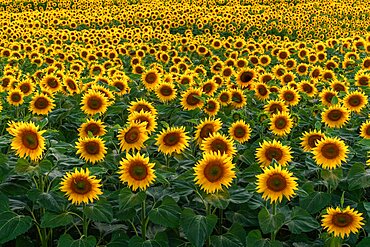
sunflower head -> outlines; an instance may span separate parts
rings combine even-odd
[[[81,106],[82,111],[86,114],[91,115],[99,114],[103,114],[107,111],[108,103],[108,98],[105,97],[101,92],[92,90],[90,90],[86,93],[85,93],[82,99]]]
[[[360,136],[366,139],[370,139],[370,120],[369,120],[365,122],[361,125],[360,130]]]
[[[121,130],[118,136],[117,135],[119,142],[120,140],[120,146],[122,150],[130,151],[131,149],[134,150],[140,150],[143,146],[144,148],[144,143],[148,138],[146,127],[146,123],[144,122],[131,122],[129,126]]]
[[[348,110],[346,108],[336,105],[337,106],[332,106],[330,107],[322,113],[322,121],[328,126],[332,128],[340,128],[346,124],[350,117]]]
[[[307,152],[311,151],[312,149],[316,147],[318,141],[326,137],[325,136],[321,131],[309,131],[311,132],[306,132],[304,133],[302,138],[301,139],[301,145],[304,151]]]
[[[208,118],[206,119],[201,121],[201,122],[197,127],[196,125],[195,138],[197,141],[199,145],[204,139],[208,137],[212,134],[219,131],[221,129],[222,125],[222,123],[220,119],[212,119]]]
[[[189,145],[188,142],[190,138],[186,135],[185,128],[186,127],[172,127],[162,131],[158,136],[156,140],[156,145],[158,145],[158,149],[159,151],[164,153],[165,154],[170,154],[175,153],[179,154]]]
[[[53,109],[55,107],[54,100],[50,97],[42,93],[40,94],[35,94],[32,99],[30,103],[30,111],[33,113],[31,114],[45,115],[49,114]]]
[[[358,113],[368,104],[368,97],[362,92],[358,91],[354,91],[349,94],[347,94],[343,100],[343,103],[345,107],[351,111]]]
[[[326,169],[334,169],[339,166],[346,161],[348,150],[348,148],[343,141],[336,137],[332,138],[330,137],[326,137],[316,142],[316,147],[312,149],[314,156],[315,162],[323,168]]]
[[[209,137],[205,138],[201,145],[201,150],[207,153],[219,152],[222,154],[226,154],[230,156],[232,156],[236,153],[236,149],[235,149],[233,140],[230,138],[222,134],[216,132],[212,134]]]
[[[93,136],[103,136],[106,132],[105,126],[103,122],[100,120],[95,120],[91,118],[92,119],[88,119],[85,123],[81,124],[80,128],[78,129],[79,133],[79,137],[83,138],[88,137],[89,137],[89,131],[92,135]]]
[[[95,163],[103,160],[107,151],[105,146],[105,142],[99,137],[86,137],[84,138],[79,138],[77,143],[76,141],[77,154],[80,154],[81,158],[93,164],[95,164]]]
[[[243,143],[249,140],[250,138],[251,129],[249,125],[242,120],[238,120],[231,125],[229,129],[229,134],[233,139],[238,141],[239,143]]]
[[[285,112],[281,112],[283,113],[278,113],[273,115],[271,118],[270,129],[273,133],[274,134],[280,136],[284,136],[290,133],[291,130],[293,125],[293,122],[291,118],[289,113]]]
[[[264,141],[260,146],[260,147],[256,149],[256,157],[261,166],[266,167],[270,165],[273,160],[276,160],[276,162],[283,166],[288,165],[286,164],[292,160],[291,150],[292,149],[288,146],[283,145],[280,141],[272,140],[274,141],[268,141],[264,140]]]

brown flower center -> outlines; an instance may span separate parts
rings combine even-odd
[[[30,90],[31,89],[29,85],[27,84],[23,84],[20,86],[20,90],[25,94],[27,94]]]
[[[74,90],[78,89],[77,88],[75,84],[72,80],[67,80],[67,84],[70,89]]]
[[[210,112],[212,112],[216,110],[216,103],[212,101],[208,101],[210,102],[207,102],[206,110]]]
[[[89,131],[90,132],[95,136],[99,134],[100,130],[100,128],[98,124],[94,123],[90,123],[86,126],[85,131],[87,135]]]
[[[139,104],[135,107],[135,111],[138,112],[140,112],[142,110],[145,112],[151,112],[151,109],[145,104]]]
[[[250,82],[253,78],[253,73],[252,73],[248,71],[247,72],[243,72],[240,76],[240,80],[242,83],[246,83]]]
[[[267,179],[266,186],[267,186],[269,190],[271,190],[275,192],[279,192],[283,190],[287,187],[286,179],[280,174],[273,174]]]
[[[269,108],[269,112],[271,113],[282,112],[282,110],[283,110],[281,105],[279,104],[272,104]]]
[[[296,98],[295,97],[294,93],[293,93],[289,91],[287,92],[285,92],[284,95],[284,99],[287,101],[292,101]]]
[[[12,101],[15,102],[20,102],[22,98],[20,94],[18,93],[13,93],[11,96]]]
[[[228,151],[228,146],[226,142],[225,144],[225,141],[220,139],[216,139],[214,140],[213,140],[210,146],[211,146],[211,150],[215,152],[216,152],[220,151],[222,155]]]
[[[307,141],[309,146],[311,147],[309,148],[315,148],[317,144],[317,142],[323,138],[321,135],[314,134],[309,136]]]
[[[86,179],[88,178],[82,177],[76,177],[71,183],[71,189],[72,189],[74,193],[80,194],[82,195],[87,193],[91,191],[92,187],[91,183]]]
[[[100,146],[98,142],[94,141],[89,141],[85,143],[84,148],[85,146],[85,151],[89,154],[94,155],[98,154],[100,151]]]
[[[361,97],[357,95],[354,95],[350,97],[348,101],[349,105],[355,107],[361,105],[362,101],[362,98]]]
[[[246,130],[244,126],[236,126],[234,130],[234,136],[237,138],[243,138],[246,134]]]
[[[232,101],[236,103],[240,103],[244,100],[242,100],[242,95],[241,97],[240,93],[236,92],[233,92],[232,97]]]
[[[287,126],[287,122],[285,117],[281,116],[282,117],[278,117],[275,121],[275,127],[278,129],[283,129]]]
[[[41,97],[37,99],[36,100],[34,104],[35,108],[40,109],[45,109],[49,106],[49,102],[46,98],[42,97]]]
[[[223,176],[224,172],[223,168],[223,164],[218,161],[210,161],[206,166],[204,169],[204,175],[210,183],[211,182],[216,182],[220,180]]]
[[[283,153],[281,149],[280,148],[270,147],[265,151],[265,155],[268,160],[271,161],[274,159],[278,161],[283,157]]]
[[[164,96],[169,96],[171,95],[173,90],[172,89],[170,86],[164,85],[160,88],[160,93]]]
[[[140,131],[137,127],[133,127],[131,128],[125,133],[124,138],[127,143],[130,144],[136,143],[139,139],[140,135]]]
[[[343,115],[342,111],[338,110],[331,110],[327,115],[328,119],[332,121],[337,121],[341,119]]]
[[[203,126],[201,130],[199,135],[201,139],[204,139],[210,136],[210,133],[211,135],[214,131],[214,126],[211,124],[207,124]]]
[[[145,77],[145,82],[149,83],[147,84],[151,84],[155,83],[158,77],[157,76],[154,72],[149,72]]]
[[[330,103],[331,103],[332,99],[335,95],[334,93],[328,92],[327,92],[324,97],[327,102]]]
[[[47,85],[52,88],[57,88],[59,84],[56,78],[49,78],[47,81]]]
[[[136,180],[139,181],[143,180],[147,177],[148,173],[147,167],[145,164],[141,163],[138,161],[134,162],[136,163],[130,165],[129,172],[130,176]]]
[[[321,149],[321,152],[324,157],[328,159],[333,159],[338,157],[340,151],[338,146],[336,144],[332,143],[328,143],[324,145],[323,145]]]
[[[353,221],[353,217],[350,215],[346,213],[337,213],[332,216],[332,222],[335,226],[340,227],[346,227],[350,225]]]
[[[38,137],[36,133],[31,131],[26,131],[22,133],[21,137],[23,145],[27,148],[33,150],[37,149],[39,145]]]
[[[179,133],[175,132],[171,132],[167,134],[166,134],[163,139],[164,144],[167,146],[173,146],[179,143],[180,139],[181,138]]]
[[[193,96],[200,96],[196,93],[191,93],[187,96],[186,101],[188,105],[193,106],[197,105],[200,101],[201,100]]]
[[[97,110],[101,108],[103,104],[102,100],[98,97],[96,96],[92,96],[88,98],[87,105],[90,109]]]
[[[222,93],[220,97],[221,102],[228,102],[230,98],[230,96],[226,93]]]
[[[311,93],[313,90],[312,86],[306,83],[302,86],[303,91],[307,93]]]
[[[265,96],[268,92],[265,86],[261,85],[257,87],[259,88],[257,89],[260,95]]]

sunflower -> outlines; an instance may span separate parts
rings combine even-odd
[[[283,112],[281,113],[273,114],[270,120],[271,121],[270,125],[270,129],[273,133],[274,134],[280,136],[284,136],[290,133],[291,129],[293,125],[290,114],[287,112]]]
[[[129,93],[130,92],[130,88],[128,84],[127,78],[114,78],[110,83],[110,85],[114,86],[117,90],[116,89],[115,94],[119,95],[121,96]]]
[[[332,102],[333,97],[337,97],[338,93],[336,91],[329,89],[323,89],[319,96],[321,99],[322,104],[326,106],[331,106],[333,105]]]
[[[343,92],[347,93],[348,92],[348,88],[345,84],[344,82],[337,81],[333,81],[330,86],[331,86],[332,89],[337,92]]]
[[[45,115],[49,114],[53,109],[55,107],[54,100],[48,96],[42,93],[40,94],[35,94],[32,99],[30,103],[29,109],[32,114]]]
[[[204,103],[203,102],[200,98],[202,96],[202,92],[200,89],[196,88],[196,89],[191,88],[187,90],[182,94],[181,106],[186,110],[193,110],[202,107]]]
[[[362,92],[358,91],[354,91],[344,97],[343,102],[344,106],[349,110],[358,113],[367,105],[368,101],[368,97]]]
[[[17,87],[20,91],[21,90],[24,95],[24,96],[28,96],[28,95],[32,94],[32,93],[34,90],[35,86],[30,79],[26,79],[28,80],[25,80],[18,84]]]
[[[343,141],[336,137],[333,138],[329,137],[324,137],[316,142],[316,146],[312,150],[314,157],[315,162],[323,168],[326,169],[335,169],[336,167],[341,165],[341,163],[346,161],[348,150],[348,148]]]
[[[300,92],[302,92],[306,93],[309,97],[312,97],[316,95],[317,91],[316,85],[307,81],[300,81],[302,82],[298,84],[298,88]]]
[[[332,106],[323,112],[322,113],[322,122],[323,122],[328,126],[332,128],[340,128],[344,125],[346,124],[346,123],[349,119],[350,118],[348,110],[346,108],[339,106]]]
[[[42,79],[40,83],[43,89],[44,89],[52,93],[55,93],[61,90],[62,88],[62,83],[61,83],[59,78],[56,76],[52,74],[47,74],[49,75],[45,75],[43,79]]]
[[[223,106],[227,106],[231,101],[231,93],[229,91],[225,90],[221,92],[218,96],[218,100],[219,100],[221,105]]]
[[[8,92],[7,101],[10,105],[17,106],[22,105],[24,101],[24,96],[21,90],[17,89],[13,89]]]
[[[150,134],[155,130],[157,126],[157,122],[156,121],[155,116],[151,115],[153,114],[149,112],[145,112],[144,110],[139,111],[141,112],[136,112],[136,111],[132,113],[128,116],[128,121],[131,125],[132,124],[136,122],[143,123],[145,122],[146,124],[146,131]]]
[[[161,152],[165,154],[170,154],[170,155],[175,152],[179,154],[184,151],[185,148],[189,145],[188,142],[190,138],[186,135],[185,128],[186,127],[171,127],[161,131],[161,133],[157,136],[156,141],[156,145],[158,146],[158,150]]]
[[[242,69],[237,73],[236,80],[237,84],[243,88],[248,86],[249,85],[256,79],[257,75],[256,71],[252,69]]]
[[[220,103],[215,99],[211,98],[207,100],[206,103],[204,107],[204,111],[207,115],[212,116],[216,116],[220,108]]]
[[[156,70],[154,69],[152,69],[148,71],[144,73],[143,72],[141,79],[143,83],[146,88],[146,89],[150,90],[154,90],[155,87],[159,84],[160,80],[160,76]]]
[[[268,90],[268,86],[264,83],[258,83],[254,85],[255,96],[260,100],[267,100],[269,97],[270,91]]]
[[[262,198],[266,200],[270,200],[271,203],[280,202],[282,201],[283,197],[285,197],[289,200],[296,194],[295,190],[298,190],[298,183],[294,180],[298,180],[292,173],[285,169],[284,169],[279,165],[275,165],[275,167],[272,166],[264,168],[264,172],[262,174],[255,176],[257,177],[256,188],[258,193],[262,193]]]
[[[139,152],[144,145],[144,143],[148,138],[148,137],[146,129],[146,123],[144,122],[141,123],[137,122],[133,122],[126,128],[122,129],[117,137],[120,142],[120,146],[123,151],[138,150]]]
[[[108,100],[101,92],[89,90],[88,92],[84,94],[81,103],[81,108],[84,113],[90,115],[101,114],[99,115],[103,114],[107,111],[108,101]]]
[[[65,76],[67,77],[64,77],[63,83],[66,88],[71,95],[75,94],[79,94],[80,93],[80,89],[78,84],[77,83],[75,79],[69,76]]]
[[[215,152],[219,152],[222,154],[226,154],[230,156],[232,156],[236,153],[236,149],[234,147],[234,143],[232,139],[222,134],[215,132],[216,133],[212,133],[209,137],[205,138],[200,147],[202,151],[206,152],[207,153]]]
[[[288,110],[288,109],[283,101],[279,100],[271,100],[264,106],[264,110],[266,113],[273,114],[285,112],[289,111]]]
[[[162,83],[157,86],[155,90],[156,95],[161,102],[168,102],[176,98],[177,97],[176,93],[176,89],[173,83],[162,82]]]
[[[242,120],[238,120],[231,125],[229,129],[229,134],[233,139],[238,141],[239,143],[243,143],[249,140],[250,138],[251,129],[249,125]]]
[[[156,176],[154,173],[154,163],[149,163],[149,158],[141,155],[140,152],[132,156],[127,152],[126,158],[124,158],[120,161],[119,174],[121,174],[119,177],[122,183],[127,183],[130,188],[135,191],[139,188],[142,190],[146,190],[146,188],[150,186],[155,180]]]
[[[202,120],[199,125],[196,126],[195,137],[199,145],[205,138],[206,138],[210,136],[212,134],[219,131],[222,127],[222,123],[220,119],[212,119],[208,118],[203,120]]]
[[[213,95],[217,89],[218,88],[218,84],[214,81],[212,80],[208,80],[210,81],[206,81],[202,86],[202,91],[203,93],[208,95],[209,96],[213,96]]]
[[[84,138],[79,138],[77,143],[76,144],[77,151],[76,154],[80,154],[81,157],[88,162],[94,163],[102,161],[104,158],[106,153],[107,153],[104,140],[103,140],[99,137],[86,137]]]
[[[21,157],[21,158],[25,157],[29,157],[31,160],[36,161],[40,159],[45,148],[45,141],[42,135],[46,130],[38,131],[39,127],[32,122],[28,123],[20,122],[12,122],[7,129],[10,134],[14,136],[13,140],[12,138],[11,148],[17,152],[15,153]]]
[[[370,139],[370,120],[369,120],[365,122],[361,125],[360,130],[360,136],[366,139]]]
[[[326,228],[329,233],[333,233],[335,237],[339,236],[343,238],[350,235],[350,233],[357,233],[361,229],[364,224],[362,214],[355,210],[348,205],[344,210],[338,207],[334,208],[330,207],[326,209],[326,214],[323,215],[322,224],[321,224],[325,230]]]
[[[106,131],[104,123],[100,120],[95,120],[91,118],[92,119],[88,119],[85,123],[82,123],[79,129],[78,128],[80,138],[84,138],[89,137],[89,132],[90,132],[92,136],[101,136],[105,135]]]
[[[293,106],[297,105],[299,103],[300,97],[298,93],[293,88],[287,87],[283,87],[280,91],[279,98],[285,101],[287,105]]]
[[[215,153],[205,153],[202,159],[198,162],[194,168],[194,172],[195,178],[194,177],[195,184],[200,185],[201,189],[208,193],[213,193],[220,190],[223,190],[223,185],[227,188],[230,187],[232,180],[237,177],[234,170],[235,166],[232,162],[232,157],[225,154],[221,154],[220,152]]]
[[[157,111],[153,105],[149,102],[144,99],[138,99],[138,100],[130,102],[130,106],[128,109],[130,114],[132,114],[135,112],[140,113],[141,111],[145,112],[150,113],[150,115],[156,116],[157,115]]]
[[[235,89],[231,90],[231,104],[234,108],[239,109],[245,106],[246,104],[246,98],[242,90],[238,89]]]
[[[60,184],[61,185],[60,189],[63,193],[64,191],[68,197],[68,200],[72,200],[72,204],[78,205],[82,203],[87,203],[91,202],[92,203],[94,199],[98,200],[99,198],[98,196],[103,194],[100,188],[102,186],[101,181],[94,176],[90,176],[90,172],[87,167],[85,171],[82,167],[78,172],[77,167],[73,173],[67,172],[63,178]]]
[[[256,157],[261,166],[266,167],[270,165],[274,158],[280,165],[285,166],[289,162],[292,160],[291,150],[292,149],[288,146],[283,145],[280,141],[273,140],[272,142],[264,140],[262,144],[260,144],[260,147],[256,149]]]
[[[320,130],[318,131],[311,131],[303,133],[303,137],[301,139],[301,145],[304,151],[307,152],[311,151],[312,149],[316,147],[318,141],[324,138],[325,138],[325,134],[323,134]]]

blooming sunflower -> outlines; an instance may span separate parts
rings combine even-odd
[[[321,99],[322,104],[326,106],[331,106],[333,105],[332,102],[333,97],[337,97],[338,93],[336,91],[329,89],[323,89],[319,96]]]
[[[285,103],[291,106],[294,106],[298,104],[300,99],[300,97],[298,93],[293,88],[287,87],[283,87],[280,91],[279,98],[285,101]]]
[[[349,119],[350,118],[348,110],[346,108],[339,106],[335,105],[337,106],[332,106],[323,112],[322,113],[322,122],[323,122],[328,126],[332,128],[340,128],[344,125],[346,124],[346,123]]]
[[[370,139],[370,120],[369,120],[365,122],[361,125],[360,130],[360,136],[366,139]]]
[[[223,190],[224,185],[227,189],[231,184],[232,180],[237,177],[234,170],[235,166],[232,162],[232,157],[226,154],[222,154],[219,152],[215,153],[205,153],[202,158],[197,164],[194,168],[194,172],[195,178],[194,177],[195,184],[200,185],[201,189],[208,193],[213,193],[216,191]]]
[[[10,105],[17,106],[22,105],[24,101],[24,96],[21,90],[17,89],[13,89],[8,92],[7,101]]]
[[[343,100],[343,103],[346,108],[351,111],[358,113],[367,105],[368,101],[367,96],[362,92],[358,91],[354,91],[346,95]]]
[[[260,100],[266,100],[268,99],[270,95],[270,91],[268,90],[268,86],[264,83],[258,83],[254,86],[255,96]]]
[[[157,111],[153,105],[149,102],[144,99],[138,99],[138,100],[130,102],[130,106],[128,109],[130,114],[132,114],[136,112],[139,113],[142,111],[148,113],[150,113],[150,115],[155,116],[157,115]]]
[[[280,141],[273,140],[272,142],[264,140],[262,144],[260,144],[260,147],[256,149],[256,157],[261,166],[262,166],[266,167],[270,165],[274,158],[280,165],[284,166],[289,162],[292,160],[291,150],[292,149],[288,146],[283,145]]]
[[[17,152],[15,153],[22,158],[28,156],[31,160],[36,161],[40,159],[45,148],[45,141],[42,135],[46,130],[41,131],[37,130],[40,128],[31,122],[27,123],[21,122],[12,122],[7,129],[10,134],[14,136],[13,140],[12,138],[11,148]]]
[[[142,150],[140,149],[144,146],[144,142],[148,139],[148,137],[146,129],[146,124],[145,122],[139,123],[141,122],[133,122],[126,128],[122,129],[117,137],[120,142],[120,146],[123,151],[138,150]]]
[[[288,109],[285,104],[284,101],[280,100],[270,100],[264,107],[264,111],[270,114],[275,114],[280,112],[284,112],[288,111]]]
[[[341,163],[346,161],[348,150],[348,148],[343,141],[336,137],[333,138],[329,137],[325,137],[316,142],[316,147],[312,149],[314,157],[316,163],[321,166],[325,169],[335,169],[336,167],[341,165]]]
[[[40,84],[42,87],[44,89],[52,93],[55,93],[61,90],[62,88],[62,83],[61,83],[59,78],[56,76],[52,74],[47,74],[49,75],[45,75],[43,79],[41,80]]]
[[[234,155],[236,153],[236,149],[234,147],[234,143],[232,139],[222,134],[215,132],[216,133],[212,133],[209,137],[205,138],[200,147],[202,151],[207,152],[205,153],[219,152],[222,154],[226,154],[230,156]]]
[[[320,130],[318,131],[313,131],[305,132],[301,138],[301,145],[304,151],[307,152],[311,151],[312,149],[316,147],[318,141],[326,137],[325,136]]]
[[[82,138],[89,137],[89,132],[91,132],[92,136],[101,136],[105,135],[106,131],[104,123],[100,120],[95,120],[91,118],[92,119],[88,119],[84,124],[83,122],[78,130],[79,132],[79,137]]]
[[[152,69],[148,71],[144,73],[143,73],[141,78],[143,83],[146,88],[146,89],[150,90],[154,90],[155,87],[159,84],[160,80],[160,76],[156,70]]]
[[[290,114],[286,112],[282,112],[282,113],[273,114],[271,118],[270,129],[273,133],[274,134],[280,136],[284,136],[290,133],[291,129],[293,125]]]
[[[231,104],[234,108],[238,109],[244,107],[246,104],[246,98],[242,90],[238,89],[235,89],[231,90]]]
[[[121,174],[119,178],[123,183],[127,183],[130,188],[135,191],[139,188],[142,190],[146,190],[146,188],[150,186],[155,180],[156,176],[154,173],[154,163],[149,163],[149,158],[142,155],[138,153],[132,156],[127,152],[127,156],[120,161],[119,174]]]
[[[300,92],[304,92],[305,93],[310,97],[316,96],[317,90],[315,83],[311,83],[307,81],[302,81],[302,82],[298,84],[298,88]]]
[[[322,224],[321,224],[325,230],[326,228],[329,233],[333,233],[335,237],[339,235],[342,239],[351,234],[349,233],[357,233],[361,229],[364,224],[362,214],[355,210],[348,205],[344,210],[338,207],[334,208],[330,207],[326,209],[326,214],[323,215]]]
[[[297,178],[293,176],[293,174],[287,170],[282,168],[280,165],[275,165],[275,167],[270,166],[265,168],[263,173],[256,176],[257,178],[257,189],[256,187],[258,193],[263,193],[262,196],[263,199],[272,201],[271,203],[277,202],[281,202],[284,196],[289,200],[296,194],[295,191],[298,190],[298,186],[297,181],[296,183]]]
[[[252,69],[242,69],[237,73],[236,77],[236,81],[239,86],[243,87],[243,88],[248,86],[249,85],[256,79],[257,75],[256,71]]]
[[[203,120],[202,120],[199,125],[196,126],[195,137],[199,145],[205,138],[206,138],[210,136],[212,134],[218,131],[222,128],[222,123],[220,119],[212,119],[208,118]]]
[[[93,164],[97,162],[102,161],[104,158],[106,153],[107,153],[104,140],[103,140],[98,137],[87,137],[85,138],[79,138],[77,143],[76,144],[77,151],[76,154],[80,154],[81,157],[85,160],[92,163]]]
[[[99,114],[103,114],[106,112],[108,104],[108,100],[101,92],[89,90],[88,92],[84,94],[82,99],[81,106],[82,111],[86,114],[91,115]]]
[[[150,112],[146,112],[143,110],[139,111],[141,112],[136,112],[136,111],[132,113],[128,116],[128,121],[131,125],[132,124],[136,122],[142,123],[146,123],[146,131],[150,134],[156,129],[157,123],[155,117]]]
[[[68,200],[72,200],[72,204],[78,205],[82,203],[86,203],[92,202],[96,199],[97,201],[99,198],[98,196],[103,194],[100,188],[102,186],[100,183],[101,180],[96,178],[95,176],[90,176],[90,172],[87,167],[85,171],[82,167],[78,172],[77,167],[73,173],[67,172],[63,178],[60,184],[61,185],[60,189],[63,193],[64,191],[68,197]]]
[[[204,103],[203,102],[201,99],[198,99],[202,96],[202,92],[201,89],[196,88],[196,89],[191,88],[187,90],[182,94],[181,104],[182,106],[185,110],[193,110],[202,107]]]
[[[239,143],[243,143],[249,140],[250,138],[251,129],[249,125],[242,120],[238,120],[231,125],[229,129],[229,134],[233,139],[238,141]]]
[[[206,103],[204,107],[204,112],[209,116],[216,116],[220,108],[220,104],[219,103],[216,99],[211,98],[207,100]]]
[[[35,94],[32,99],[30,103],[29,109],[32,114],[45,115],[46,115],[52,111],[55,106],[54,101],[53,99],[46,95],[41,93],[42,94]]]
[[[171,83],[163,82],[156,87],[155,91],[156,95],[160,101],[164,102],[168,102],[176,98],[176,89],[173,83]]]
[[[162,130],[160,134],[157,136],[156,141],[156,145],[158,146],[158,150],[163,153],[166,154],[171,154],[175,152],[179,154],[189,145],[187,140],[191,139],[186,135],[185,128],[186,127],[172,127],[165,130]]]
[[[223,106],[227,106],[231,101],[231,93],[229,91],[225,90],[219,93],[221,94],[218,95],[218,99],[221,105]]]

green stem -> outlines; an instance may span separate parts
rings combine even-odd
[[[276,203],[272,203],[272,213],[274,217],[276,214]],[[271,235],[271,240],[274,241],[276,237],[277,231],[278,230],[276,230],[272,232]]]
[[[147,224],[146,213],[146,200],[145,200],[142,202],[141,219],[142,217],[141,222],[142,224],[141,229],[142,237],[145,242],[146,238],[146,228]]]
[[[85,212],[86,205],[84,202],[83,207],[83,234],[86,238],[88,235],[88,228],[89,222],[84,212]]]

